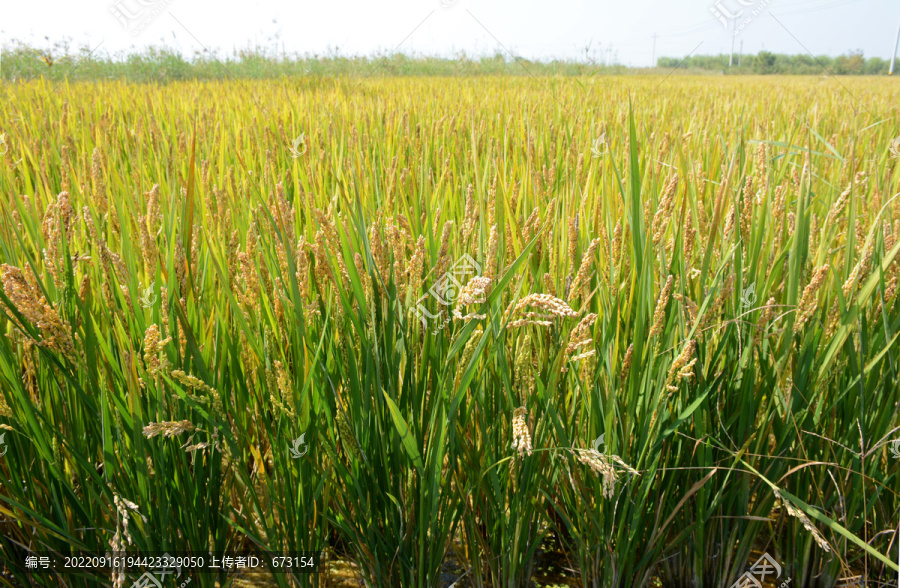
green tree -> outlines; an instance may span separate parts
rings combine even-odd
[[[776,60],[776,55],[766,51],[760,51],[756,58],[755,63],[757,73],[766,74],[773,73]]]

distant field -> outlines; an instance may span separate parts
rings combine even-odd
[[[844,586],[896,582],[900,517],[900,304],[900,122],[894,78],[625,76],[378,77],[135,83],[121,81],[61,83],[45,80],[0,85],[0,561],[0,586],[133,586],[141,573],[33,574],[24,567],[27,554],[78,551],[318,551],[353,567],[368,586],[528,586],[530,581],[592,587]],[[272,574],[267,581],[278,586],[333,586],[339,578],[323,564],[321,574]],[[165,586],[224,587],[234,574],[188,572]]]

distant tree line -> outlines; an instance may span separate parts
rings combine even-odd
[[[469,56],[463,53],[450,57],[402,54],[351,56],[331,52],[311,55],[285,54],[260,47],[241,48],[219,58],[197,52],[189,57],[170,47],[150,47],[131,53],[104,54],[85,46],[73,48],[66,42],[58,42],[49,47],[36,48],[19,41],[2,45],[3,57],[0,78],[7,81],[25,81],[35,79],[72,80],[123,79],[141,82],[167,82],[188,79],[258,78],[356,76],[464,76],[497,75],[585,76],[646,73],[649,68],[561,59],[546,61],[513,58],[501,53]],[[800,55],[791,56],[762,51],[755,55],[734,56],[733,66],[729,68],[729,54],[683,58],[664,57],[657,59],[657,68],[667,70],[678,69],[700,73],[722,72],[728,74],[798,74],[875,75],[888,74],[889,62],[877,57],[865,59],[861,51],[836,57]]]
[[[175,48],[152,46],[139,51],[109,55],[86,46],[73,48],[61,42],[49,47],[39,48],[18,42],[4,44],[0,78],[9,81],[24,81],[36,79],[71,80],[123,79],[140,82],[167,82],[190,79],[258,78],[278,78],[284,76],[317,77],[348,76],[362,77],[401,76],[459,76],[506,75],[587,76],[597,74],[626,74],[632,70],[621,64],[606,65],[568,60],[539,61],[513,58],[501,53],[470,56],[464,53],[449,57],[401,54],[354,56],[331,52],[324,54],[284,54],[259,47],[237,50],[220,58],[196,52],[188,57]]]
[[[734,55],[733,64],[729,67],[729,53],[712,56],[690,56],[682,59],[670,57],[660,57],[657,62],[657,67],[672,69],[677,68],[721,71],[727,74],[814,74],[829,73],[835,75],[887,75],[889,68],[889,61],[876,57],[865,58],[860,50],[836,57],[822,56],[813,57],[807,54],[789,55],[761,51],[755,55]]]

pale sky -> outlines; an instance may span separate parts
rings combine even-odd
[[[650,66],[653,55],[653,35],[657,33],[656,56],[706,55],[730,52],[733,37],[736,60],[742,44],[744,53],[756,53],[763,49],[777,53],[838,55],[861,49],[866,57],[890,58],[900,20],[900,2],[893,0],[556,0],[484,0],[300,1],[110,0],[17,2],[5,0],[0,5],[0,45],[9,46],[15,39],[43,49],[68,38],[74,49],[86,45],[104,55],[140,50],[151,45],[177,48],[187,57],[206,48],[220,57],[251,45],[294,54],[323,54],[331,51],[346,55],[403,53],[454,56],[464,52],[471,57],[498,52],[533,59],[567,58],[639,66]]]

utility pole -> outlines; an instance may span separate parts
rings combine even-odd
[[[741,67],[742,59],[742,55],[743,39],[742,39],[740,44],[740,48],[739,57],[738,67]]]
[[[653,49],[652,56],[653,54],[652,60],[651,67],[654,68],[656,67],[655,52],[656,39],[658,35],[655,32],[653,35]]]
[[[733,34],[732,36],[731,49],[729,61],[729,68],[731,68],[733,64],[733,60],[734,46],[735,35]]]
[[[900,25],[898,25],[898,30],[897,35],[895,41],[895,46],[892,54],[889,72],[889,75],[893,75],[894,71],[895,58],[897,52],[898,44],[900,44]]]

